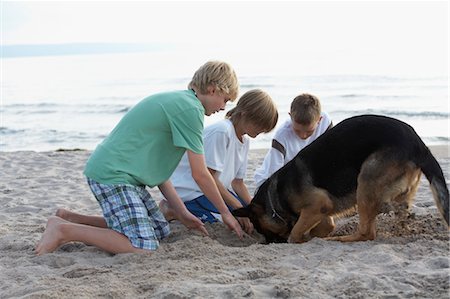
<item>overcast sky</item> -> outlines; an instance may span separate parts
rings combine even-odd
[[[75,2],[55,1],[48,2],[34,1],[2,1],[1,32],[3,45],[28,44],[79,43],[165,43],[188,48],[192,51],[206,51],[217,56],[227,52],[250,57],[256,53],[290,58],[302,56],[330,62],[343,64],[353,60],[354,66],[364,64],[364,67],[376,69],[380,63],[399,65],[407,73],[409,65],[419,66],[426,73],[442,75],[448,74],[449,31],[449,1],[413,1],[343,2],[339,1],[325,2],[321,1],[273,2],[240,1],[218,2],[213,1],[203,2],[184,1],[180,2],[82,1]],[[369,67],[370,60],[374,61]]]

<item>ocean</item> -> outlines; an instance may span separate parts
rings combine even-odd
[[[156,92],[185,89],[193,73],[202,64],[197,61],[181,64],[153,53],[109,54],[2,58],[0,146],[0,151],[12,151],[27,150],[42,151],[77,148],[91,150],[110,132],[124,114],[141,99]],[[351,74],[303,74],[290,70],[285,74],[278,72],[249,71],[252,67],[241,67],[242,71],[235,67],[241,86],[240,94],[254,88],[260,88],[269,93],[276,103],[279,111],[279,125],[289,117],[288,113],[291,100],[300,93],[312,93],[320,98],[323,110],[329,114],[335,124],[351,116],[370,113],[394,117],[411,124],[427,145],[449,144],[449,92],[448,77],[436,76],[414,76]],[[251,148],[269,148],[274,131],[252,139]],[[225,111],[205,118],[205,126],[224,118]],[[231,108],[236,104],[230,103],[225,110]]]

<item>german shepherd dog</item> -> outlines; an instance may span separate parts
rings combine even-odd
[[[448,226],[449,222],[449,193],[441,167],[412,127],[401,121],[392,118],[374,115],[361,115],[344,120],[328,131],[298,153],[296,157],[276,172],[261,185],[248,207],[235,210],[233,214],[240,217],[249,217],[257,231],[265,236],[267,242],[286,242],[299,243],[307,241],[307,235],[325,237],[334,230],[333,216],[345,216],[356,209],[359,215],[358,231],[352,235],[327,238],[342,241],[356,241],[373,240],[376,236],[376,216],[388,208],[403,216],[407,216],[423,172],[429,182],[437,206]]]

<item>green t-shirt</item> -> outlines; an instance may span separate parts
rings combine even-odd
[[[156,186],[169,179],[185,151],[187,149],[199,154],[203,154],[203,142],[202,138],[203,124],[205,109],[192,90],[161,93],[147,97],[130,109],[104,141],[99,144],[89,159],[83,173],[88,177],[103,184],[124,184]]]

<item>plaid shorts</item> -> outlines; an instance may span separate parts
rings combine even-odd
[[[104,217],[109,228],[126,236],[134,247],[149,250],[156,250],[159,246],[159,241],[170,234],[170,230],[169,225],[155,201],[144,187],[125,184],[117,184],[109,185],[99,183],[89,178],[86,178],[91,189],[102,209]]]

